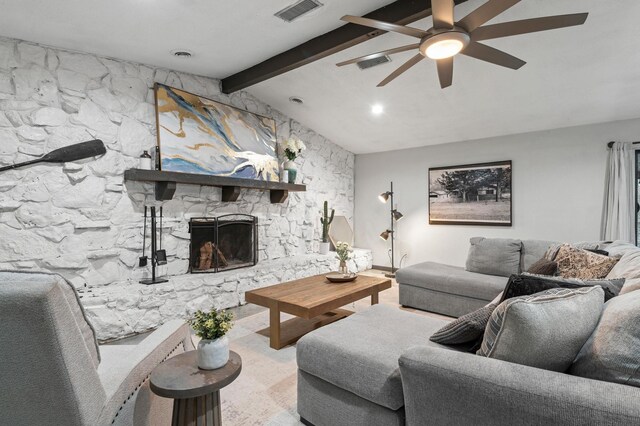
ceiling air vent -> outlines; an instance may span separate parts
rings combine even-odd
[[[357,65],[361,70],[369,69],[369,68],[377,66],[391,61],[391,59],[387,56],[383,56],[377,58],[365,60],[358,62]]]
[[[287,22],[291,22],[300,17],[324,5],[318,1],[314,0],[300,0],[276,13],[275,16],[280,18]]]

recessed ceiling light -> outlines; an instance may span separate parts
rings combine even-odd
[[[384,107],[380,104],[374,104],[371,108],[371,113],[375,115],[379,115],[383,113],[384,109]]]
[[[295,104],[303,104],[304,102],[305,101],[301,98],[296,96],[293,96],[289,98],[289,101]]]
[[[170,52],[173,56],[185,59],[190,58],[193,56],[192,52],[189,51],[184,49],[178,49]]]

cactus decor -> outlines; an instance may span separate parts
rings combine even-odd
[[[335,210],[331,208],[331,213],[329,216],[328,206],[328,202],[324,200],[324,208],[323,215],[320,219],[322,226],[322,241],[320,245],[320,254],[327,254],[329,250],[329,228],[334,218]]]
[[[323,217],[320,219],[323,227],[322,238],[322,242],[327,243],[329,242],[329,228],[334,218],[335,211],[333,208],[329,217],[328,210],[328,202],[324,200],[324,208]]]

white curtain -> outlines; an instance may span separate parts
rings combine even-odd
[[[634,144],[622,142],[615,142],[609,150],[605,186],[605,191],[601,231],[601,239],[606,240],[622,240],[635,243],[636,239],[635,234],[636,208],[635,194],[636,188],[635,169],[634,165],[635,159]]]

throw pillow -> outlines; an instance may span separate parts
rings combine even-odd
[[[603,245],[602,242],[580,242],[576,243],[570,244],[570,246],[577,249],[586,250],[595,250],[600,249],[600,246]],[[564,245],[569,245],[569,244],[558,243],[556,244],[552,244],[546,252],[544,257],[549,260],[554,261],[559,249]]]
[[[577,249],[569,245],[562,245],[554,259],[558,266],[559,275],[565,277],[585,279],[597,279],[606,277],[607,275],[615,265],[619,259],[593,253],[586,250]]]
[[[592,334],[580,351],[569,372],[574,375],[594,379],[640,387],[640,292],[631,292],[615,298],[605,304],[603,312],[599,322]]]
[[[624,279],[581,280],[573,278],[555,277],[525,273],[520,275],[512,275],[506,285],[502,300],[503,301],[510,298],[530,295],[553,288],[577,288],[599,286],[603,288],[604,292],[605,302],[619,294],[625,282]]]
[[[620,256],[619,260],[613,268],[612,268],[607,276],[609,278],[618,278],[622,277],[629,278],[640,278],[640,248],[636,248],[636,249],[628,251]]]
[[[502,276],[506,277],[519,272],[521,249],[522,244],[520,240],[493,238],[473,237],[470,241],[471,245],[469,251],[466,263],[466,270],[472,272],[490,275]]]
[[[541,275],[547,275],[552,276],[556,274],[558,268],[558,264],[556,262],[548,260],[544,258],[541,258],[530,267],[527,271],[529,273]]]
[[[489,304],[475,311],[460,317],[444,326],[430,337],[430,340],[437,343],[448,345],[454,345],[472,342],[482,338],[488,321],[498,304]]]
[[[570,367],[576,356],[595,328],[601,313],[603,304],[603,291],[601,287],[588,287],[577,289],[553,289],[532,295],[508,299],[495,309],[488,323],[478,355],[553,371],[564,372]]]

